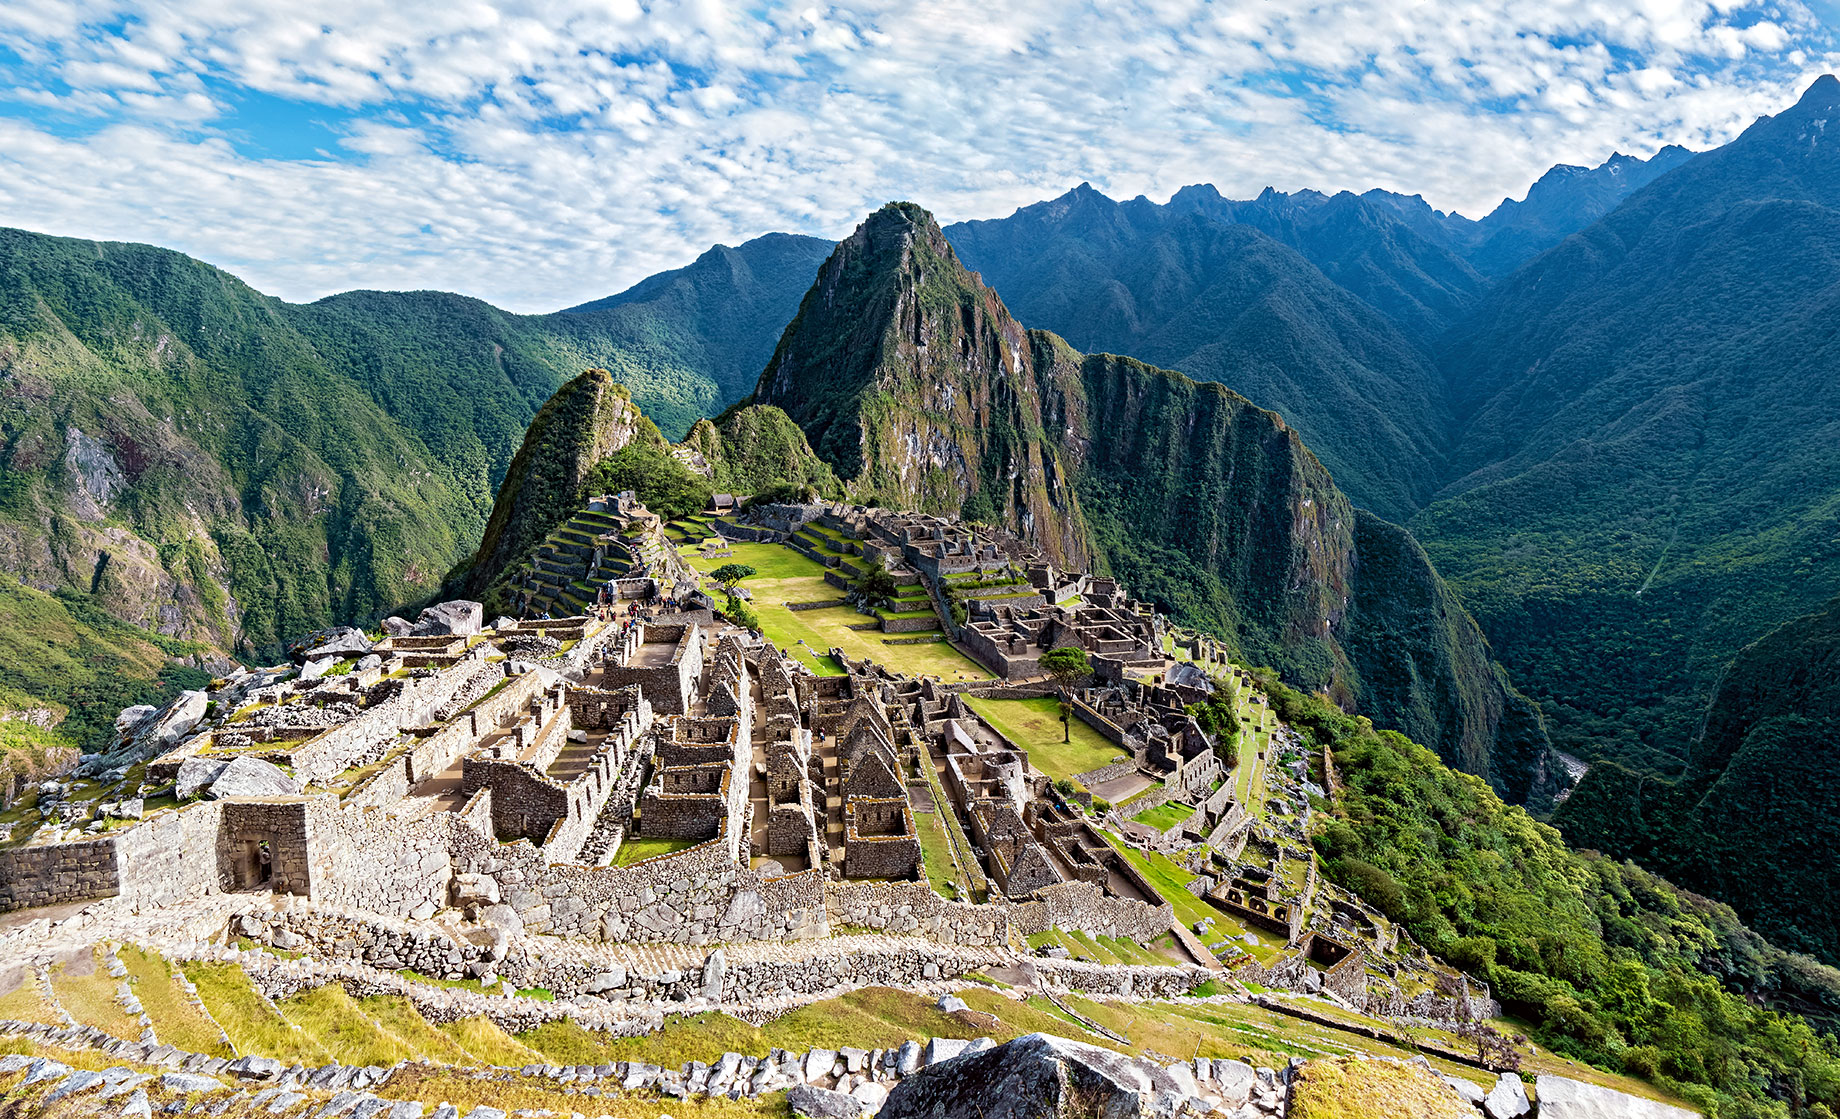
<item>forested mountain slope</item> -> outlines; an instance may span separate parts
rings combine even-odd
[[[1401,727],[1519,800],[1548,792],[1547,746],[1536,712],[1499,676],[1481,634],[1403,530],[1357,512],[1292,426],[1225,387],[1112,355],[1083,355],[1055,334],[1020,328],[995,293],[965,269],[929,214],[899,202],[873,214],[827,261],[762,377],[753,402],[785,409],[857,498],[966,516],[1010,527],[1074,566],[1092,562],[1121,576],[1139,593],[1233,641],[1248,660],[1276,665],[1293,681],[1329,692],[1385,725]]]
[[[1554,819],[1572,842],[1659,868],[1678,882],[1729,902],[1753,925],[1781,944],[1831,960],[1840,959],[1840,917],[1833,905],[1840,881],[1831,853],[1840,843],[1840,783],[1834,777],[1840,750],[1840,598],[1817,613],[1790,621],[1740,652],[1718,680],[1682,781],[1664,782],[1612,763],[1592,768]]]
[[[1248,225],[1227,223],[1190,200],[1162,208],[1140,199],[1119,204],[1084,186],[1058,199],[1025,208],[1006,219],[956,224],[945,232],[969,268],[979,272],[1024,322],[1061,335],[1082,350],[1125,354],[1208,381],[1219,381],[1261,406],[1277,411],[1298,430],[1355,500],[1399,520],[1427,501],[1436,484],[1445,420],[1441,385],[1425,353],[1372,306],[1336,285],[1298,252]]]
[[[516,316],[474,299],[439,292],[349,292],[303,306],[278,301],[195,259],[150,246],[89,242],[0,229],[0,568],[38,589],[74,595],[116,619],[192,644],[190,656],[271,655],[283,640],[329,622],[370,620],[434,594],[447,570],[473,551],[493,496],[532,416],[560,383],[589,366],[609,366],[640,404],[678,434],[739,395],[732,382],[743,368],[750,383],[830,244],[781,235],[708,252],[692,265],[571,313]],[[28,694],[55,701],[66,691],[58,673],[21,670],[11,682]]]
[[[1840,144],[1823,130],[1840,106],[1840,81],[1819,80],[1793,109],[1760,121],[1730,145],[1688,161],[1509,279],[1447,342],[1442,357],[1458,419],[1450,480],[1439,500],[1411,522],[1440,570],[1456,584],[1518,682],[1543,701],[1560,743],[1583,754],[1678,773],[1712,681],[1737,649],[1787,619],[1808,612],[1840,590],[1840,386],[1831,374],[1840,356],[1832,327],[1840,308]]]

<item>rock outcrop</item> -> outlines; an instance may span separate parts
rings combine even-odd
[[[929,1067],[901,1082],[889,1095],[879,1114],[880,1119],[949,1119],[976,1114],[984,1119],[1125,1119],[1176,1114],[1190,1095],[1171,1073],[1155,1063],[1075,1041],[1038,1033],[1027,1035],[988,1050]]]

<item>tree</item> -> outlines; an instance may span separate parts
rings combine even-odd
[[[1039,660],[1040,667],[1052,677],[1060,691],[1060,716],[1063,724],[1064,742],[1070,740],[1071,703],[1069,693],[1072,686],[1092,674],[1092,667],[1084,649],[1070,646],[1053,649],[1043,654]]]
[[[864,572],[851,590],[851,597],[857,604],[867,608],[877,608],[892,609],[899,592],[899,585],[893,575],[878,563],[873,563]]]
[[[711,577],[721,586],[726,595],[732,598],[736,596],[736,588],[740,582],[758,573],[755,568],[746,564],[730,563],[717,568],[711,573]]]
[[[723,590],[726,596],[724,612],[733,621],[750,629],[759,629],[758,617],[740,598],[737,589],[741,582],[757,573],[755,568],[744,564],[730,563],[717,568],[710,575]]]

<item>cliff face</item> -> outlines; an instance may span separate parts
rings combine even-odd
[[[1023,330],[992,291],[960,265],[929,215],[909,204],[891,204],[870,217],[826,262],[761,379],[754,403],[784,409],[858,500],[967,516],[1016,530],[1068,565],[1109,571],[1180,619],[1225,637],[1247,662],[1275,666],[1289,679],[1436,748],[1449,761],[1489,779],[1504,795],[1538,803],[1548,794],[1549,750],[1538,714],[1504,679],[1480,631],[1406,531],[1355,509],[1291,426],[1230,390],[1123,357],[1081,354],[1053,333]],[[753,436],[727,417],[711,461],[754,458]]]
[[[1085,567],[1093,557],[1073,487],[1041,425],[1042,408],[1027,335],[992,291],[964,269],[931,216],[912,204],[894,203],[871,215],[826,261],[761,378],[753,403],[780,407],[803,429],[813,447],[861,500],[931,512],[957,513],[1026,534],[1066,566]]]
[[[450,584],[461,594],[482,599],[508,569],[523,559],[552,530],[580,509],[586,499],[588,478],[601,461],[637,440],[662,449],[666,444],[655,426],[641,413],[626,390],[604,369],[590,369],[563,385],[537,413],[499,489],[479,549]]]

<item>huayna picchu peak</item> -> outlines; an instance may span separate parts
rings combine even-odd
[[[0,229],[0,1119],[761,1119],[1836,1119],[1840,1114],[1840,824],[1840,334],[1840,80],[1782,91],[1828,48],[1799,7],[1542,14],[1497,58],[1496,14],[1265,7],[1120,13],[863,10],[516,13],[485,0],[352,38],[366,10],[209,30],[187,3],[92,20],[12,19],[5,72],[31,114],[0,114],[0,195],[40,229],[127,228],[107,201],[129,181],[153,203],[190,184],[187,237],[290,292],[363,263],[362,288],[290,303],[174,250]],[[271,240],[223,198],[293,185]],[[180,68],[113,99],[90,86],[165,51]],[[410,237],[298,236],[337,205],[341,231],[400,226]],[[162,96],[204,88],[154,147]],[[826,104],[786,115],[778,100],[817,81]],[[112,170],[60,165],[106,141]],[[451,271],[473,294],[406,288]],[[34,208],[53,165],[65,209]]]

